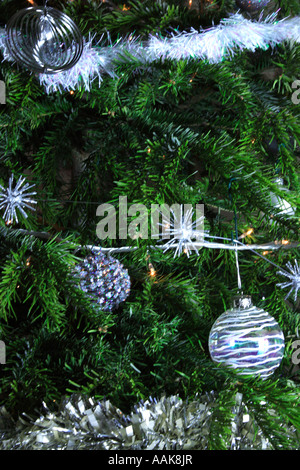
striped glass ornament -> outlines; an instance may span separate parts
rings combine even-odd
[[[253,375],[265,378],[271,375],[280,364],[282,360],[284,352],[284,335],[275,319],[262,309],[252,305],[251,297],[246,296],[241,296],[234,300],[233,308],[223,313],[215,322],[210,332],[209,339],[209,349],[211,357],[214,362],[223,364],[234,368],[238,375]]]

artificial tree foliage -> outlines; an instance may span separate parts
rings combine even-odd
[[[6,103],[0,106],[0,185],[6,186],[10,175],[25,176],[37,191],[35,212],[28,211],[28,218],[21,217],[18,224],[0,220],[0,337],[6,343],[6,364],[0,364],[0,402],[13,416],[39,409],[43,400],[50,408],[64,396],[78,393],[98,399],[109,398],[115,406],[127,411],[142,398],[177,394],[184,400],[213,391],[221,397],[215,411],[216,418],[210,439],[210,449],[225,448],[233,397],[238,392],[242,393],[248,409],[275,448],[299,448],[300,412],[295,404],[299,399],[299,367],[292,362],[292,343],[297,339],[300,319],[299,302],[276,285],[282,281],[274,264],[283,267],[299,257],[299,206],[300,106],[292,101],[292,83],[299,78],[300,44],[286,42],[266,50],[240,52],[216,65],[197,60],[158,60],[147,66],[136,61],[118,61],[115,78],[106,74],[100,84],[95,80],[88,91],[83,88],[68,92],[47,93],[35,75],[7,61],[0,61],[0,78],[6,85]],[[238,254],[243,291],[276,319],[285,335],[286,347],[283,361],[274,375],[264,381],[257,378],[237,378],[232,371],[217,366],[210,359],[207,342],[210,329],[216,318],[230,306],[232,297],[237,291],[235,255],[233,250],[201,248],[199,252],[174,258],[172,251],[152,250],[152,239],[99,240],[96,233],[98,204],[109,203],[117,208],[120,196],[127,196],[129,204],[142,203],[150,210],[152,204],[204,204],[205,230],[216,237],[232,238],[236,228],[243,241],[251,245],[288,241],[278,249],[263,253],[273,264],[247,250]],[[84,35],[95,34],[95,42],[108,32],[112,42],[133,33],[143,41],[151,34],[169,35],[172,30],[184,31],[210,27],[237,10],[233,0],[195,1],[154,0],[110,1],[91,0],[53,1],[48,4],[67,13],[78,25]],[[73,267],[85,253],[84,245],[111,247],[133,246],[135,250],[114,254],[128,270],[131,278],[131,295],[114,311],[106,312],[94,307],[72,278]],[[294,218],[283,217],[271,206],[270,193],[281,194],[273,180],[280,174],[290,191],[284,198],[296,209]],[[299,1],[278,0],[270,3],[265,14],[279,10],[279,19],[300,15]],[[0,26],[4,27],[13,12],[29,5],[27,1],[3,0],[0,5]],[[291,435],[283,431],[291,427],[295,430]]]

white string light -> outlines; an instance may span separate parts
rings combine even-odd
[[[159,224],[164,230],[164,235],[173,235],[172,239],[162,245],[158,244],[149,248],[163,250],[164,253],[170,249],[175,249],[174,258],[184,252],[189,257],[192,250],[199,256],[199,249],[202,248],[234,250],[236,262],[238,289],[241,290],[241,281],[238,256],[238,250],[249,250],[280,270],[277,272],[290,280],[277,285],[282,288],[292,287],[286,297],[287,299],[293,290],[295,291],[295,301],[300,287],[300,269],[296,260],[294,268],[289,262],[287,266],[290,272],[286,271],[263,255],[270,250],[275,250],[282,247],[289,248],[299,247],[299,243],[291,243],[286,240],[282,240],[281,243],[275,242],[270,244],[258,245],[250,245],[242,243],[240,240],[252,233],[253,229],[248,230],[236,240],[210,235],[204,231],[204,215],[193,220],[194,213],[192,206],[185,210],[183,205],[179,205],[180,213],[171,209],[172,219],[168,218],[167,224],[165,219]],[[30,198],[37,192],[26,192],[34,186],[27,183],[22,187],[26,178],[20,177],[16,184],[15,188],[12,187],[14,176],[10,176],[8,189],[4,189],[0,184],[0,209],[5,208],[4,219],[7,225],[14,221],[18,222],[17,209],[27,219],[25,208],[33,209],[29,204],[36,204],[36,201]],[[132,246],[113,248],[98,247],[94,246],[86,246],[87,249],[100,250],[103,252],[115,253],[128,252],[138,249],[138,247]],[[52,236],[45,232],[32,232],[25,230],[19,229],[20,232],[39,237],[48,239]],[[222,240],[222,242],[213,242],[205,240],[205,237],[217,240]],[[258,253],[257,250],[263,250],[263,254]],[[75,248],[78,249],[82,248],[80,245]],[[225,243],[231,240],[231,244]]]
[[[204,236],[225,241],[231,241],[231,244],[225,243],[211,242],[203,240],[199,242],[195,242],[194,245],[197,249],[203,248],[214,249],[221,249],[234,250],[236,255],[236,262],[238,282],[238,289],[241,290],[241,280],[238,260],[237,256],[239,251],[244,250],[249,250],[263,259],[270,264],[279,269],[277,273],[289,278],[289,281],[276,285],[282,288],[291,287],[291,289],[285,298],[286,300],[293,290],[295,291],[294,298],[296,300],[297,294],[300,287],[300,269],[296,260],[294,269],[290,263],[287,263],[287,267],[291,272],[286,271],[257,251],[258,250],[263,250],[263,252],[270,250],[277,250],[280,248],[289,249],[298,247],[300,243],[290,243],[288,246],[283,244],[276,243],[272,243],[268,245],[245,245],[238,240],[233,240],[229,238],[213,236],[205,233]],[[93,245],[74,245],[75,252],[83,249],[106,252],[107,253],[129,253],[137,250],[140,248],[136,246],[108,247],[101,247]],[[148,249],[159,250],[173,249],[175,248],[178,253],[182,244],[178,243],[171,244],[173,245],[168,244],[149,246]],[[48,232],[35,232],[22,229],[18,229],[18,232],[50,240],[51,236]],[[156,273],[152,265],[149,265],[150,271],[150,275],[154,276]],[[61,239],[57,238],[57,241],[64,241]]]

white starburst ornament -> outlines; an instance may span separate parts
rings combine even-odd
[[[20,177],[13,189],[13,182],[14,176],[12,175],[9,179],[9,184],[8,188],[4,188],[4,187],[0,185],[0,209],[6,208],[5,209],[3,217],[6,223],[11,222],[15,220],[18,224],[17,210],[26,218],[28,217],[24,209],[27,208],[32,210],[33,208],[28,204],[36,204],[36,202],[30,197],[36,194],[36,192],[26,192],[34,186],[27,183],[22,186],[26,178]]]
[[[289,297],[292,292],[294,291],[294,299],[296,302],[297,295],[300,288],[300,268],[298,264],[297,260],[295,260],[295,266],[292,266],[291,262],[286,263],[286,267],[289,269],[290,273],[286,271],[282,270],[278,271],[277,274],[280,274],[288,278],[289,280],[285,282],[276,285],[282,288],[291,287],[288,293],[285,298],[285,300]]]
[[[175,210],[171,209],[170,212],[172,216],[172,221],[164,219],[162,224],[158,224],[163,227],[163,236],[171,236],[174,237],[165,244],[164,253],[171,248],[175,248],[174,259],[178,254],[179,256],[184,252],[189,257],[191,251],[195,251],[199,255],[198,250],[192,240],[203,240],[203,232],[204,216],[196,213],[196,220],[193,221],[193,217],[194,213],[191,207],[185,210],[181,204]]]

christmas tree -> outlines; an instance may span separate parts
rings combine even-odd
[[[300,9],[299,0],[236,0],[117,0],[31,1],[2,0],[0,6],[0,338],[0,448],[207,449],[300,449],[299,374],[299,341],[300,304],[297,296],[300,285],[299,257],[300,57]],[[34,419],[55,423],[44,428],[45,441],[38,426],[32,429]],[[69,433],[60,432],[55,426],[65,427]],[[83,417],[89,421],[89,428],[83,426]]]

